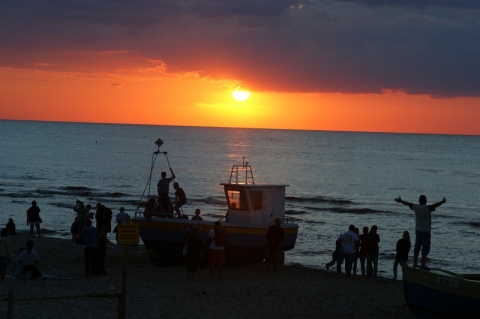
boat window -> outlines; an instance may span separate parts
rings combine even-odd
[[[229,206],[230,209],[239,210],[247,210],[248,208],[246,202],[245,195],[244,191],[241,191],[227,190],[227,195]]]
[[[259,190],[251,190],[250,193],[251,200],[252,202],[252,208],[255,210],[261,210],[263,207],[263,192]]]

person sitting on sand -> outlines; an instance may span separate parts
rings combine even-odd
[[[9,220],[7,224],[6,223],[6,228],[9,236],[12,236],[17,234],[16,231],[16,226],[12,218],[9,218]]]
[[[35,243],[31,240],[28,240],[26,244],[26,249],[22,250],[19,256],[19,260],[23,266],[21,274],[24,277],[27,273],[31,273],[29,279],[33,280],[43,276],[39,270],[36,265],[38,262],[38,255],[37,251],[33,248]]]

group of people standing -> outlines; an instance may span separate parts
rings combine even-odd
[[[359,235],[359,229],[352,225],[350,225],[348,231],[339,235],[336,241],[335,251],[332,255],[332,261],[326,264],[326,268],[327,270],[336,264],[337,269],[337,273],[341,273],[342,264],[345,262],[345,272],[348,278],[349,276],[357,274],[357,268],[358,260],[360,260],[361,272],[362,276],[366,276],[368,278],[377,276],[379,248],[380,238],[377,232],[378,227],[374,224],[369,231],[368,227],[363,227],[363,233]]]
[[[356,275],[357,269],[357,260],[360,259],[361,269],[361,274],[368,278],[377,276],[380,238],[377,232],[378,228],[374,224],[369,231],[368,227],[363,227],[363,233],[359,235],[359,230],[354,225],[350,225],[348,231],[342,234],[337,238],[335,251],[332,255],[332,261],[326,264],[327,271],[331,267],[336,264],[337,268],[337,273],[341,273],[341,266],[345,260],[345,270],[346,276]],[[403,204],[415,212],[415,237],[413,267],[417,267],[425,270],[429,270],[426,264],[431,245],[431,219],[432,213],[438,207],[446,202],[445,196],[441,201],[431,205],[427,205],[427,199],[425,195],[419,196],[419,204],[415,204],[402,200],[401,197],[395,198],[395,201]],[[396,247],[396,254],[393,266],[393,278],[397,280],[398,265],[402,266],[408,262],[408,258],[411,247],[410,232],[404,231],[401,238],[397,241]],[[417,262],[421,251],[421,261],[420,266]]]
[[[207,245],[208,249],[205,253],[203,249],[204,245],[199,237],[199,229],[195,226],[187,233],[184,251],[184,257],[186,258],[187,270],[187,279],[193,279],[198,267],[208,261],[211,279],[214,279],[216,273],[218,278],[221,278],[223,273],[223,266],[225,262],[225,248],[228,242],[228,234],[219,221],[216,221],[213,228],[208,231],[207,238]],[[276,218],[273,225],[269,226],[266,236],[265,247],[266,245],[265,258],[265,262],[267,266],[267,270],[273,267],[273,271],[277,269],[277,265],[280,260],[280,254],[283,253],[282,248],[284,237],[284,230],[281,226],[281,222],[280,218]],[[200,213],[200,209],[196,209],[196,216],[198,217]]]
[[[86,205],[78,199],[74,209],[77,214],[75,220],[72,224],[71,229],[73,245],[82,245],[84,249],[84,255],[85,273],[86,277],[93,275],[106,275],[105,263],[106,249],[108,241],[107,234],[111,232],[111,224],[113,213],[111,209],[100,203],[96,203],[96,213],[91,212],[91,205]],[[95,227],[92,222],[94,218],[97,222]]]

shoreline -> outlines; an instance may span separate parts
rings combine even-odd
[[[369,318],[413,318],[404,300],[402,282],[380,277],[367,279],[357,276],[347,277],[331,271],[294,265],[281,266],[276,272],[267,272],[264,265],[225,265],[223,278],[211,280],[208,268],[199,270],[192,281],[186,279],[187,272],[184,266],[158,268],[152,265],[143,246],[129,248],[127,284],[127,318],[170,316],[185,318],[254,318],[261,317],[294,318],[350,318],[354,316]],[[118,299],[112,297],[40,300],[14,300],[36,297],[75,296],[91,294],[115,295],[121,292],[124,255],[124,246],[113,246],[107,249],[105,264],[108,275],[85,278],[83,263],[83,248],[74,247],[70,240],[35,236],[33,240],[40,259],[38,266],[46,278],[38,280],[15,284],[11,275],[12,265],[9,265],[6,281],[0,285],[0,309],[6,309],[8,291],[12,290],[14,295],[13,318],[50,318],[58,316],[67,318],[117,318]],[[10,237],[14,254],[30,237],[26,233]]]

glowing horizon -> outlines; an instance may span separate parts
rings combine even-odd
[[[220,7],[217,1],[206,0],[201,3],[170,1],[164,7],[150,0],[139,3],[121,0],[114,3],[93,0],[86,3],[72,3],[67,7],[56,1],[49,6],[18,2],[0,3],[3,36],[0,46],[0,119],[106,123],[343,131],[480,135],[480,77],[477,45],[480,41],[476,19],[480,14],[480,3],[444,2],[439,6],[429,2],[421,5],[410,1],[393,4],[389,1],[312,1],[296,5],[284,2],[241,1],[225,0]],[[243,93],[232,99],[232,92],[243,90],[252,94]]]

